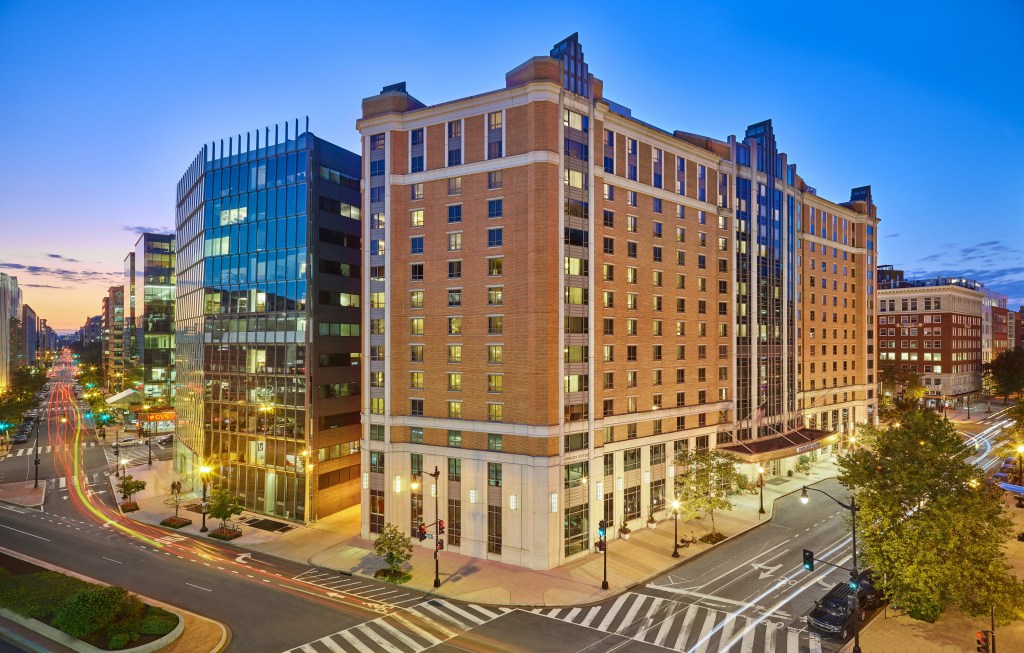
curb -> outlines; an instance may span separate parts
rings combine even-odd
[[[125,650],[131,653],[156,651],[172,643],[181,636],[184,630],[185,615],[214,623],[221,629],[221,638],[217,645],[210,652],[217,653],[225,649],[230,641],[230,632],[225,624],[205,616],[166,603],[140,594],[134,593],[147,604],[161,607],[173,612],[179,616],[179,623],[173,632],[165,636],[166,641],[162,638],[142,647],[137,647]],[[110,584],[36,558],[0,546],[0,551],[8,555],[31,563],[40,567],[61,573],[88,582],[104,586],[110,586]],[[23,617],[3,614],[8,618],[46,636],[47,634],[29,625],[22,623]],[[37,622],[42,626],[53,630],[70,638],[72,637],[41,622]],[[53,640],[75,650],[81,650],[76,647],[59,640]],[[144,648],[151,646],[160,641],[160,646],[156,648]],[[90,648],[85,650],[101,650],[86,644]]]

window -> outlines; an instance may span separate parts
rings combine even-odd
[[[461,223],[462,219],[462,205],[451,205],[447,207],[448,209],[448,223]]]
[[[424,413],[424,399],[411,399],[410,414],[416,416],[422,416]]]
[[[424,254],[424,237],[420,236],[410,238],[411,242],[411,254]]]
[[[417,183],[410,186],[411,192],[410,200],[423,200],[423,183]]]
[[[627,216],[627,231],[631,233],[638,233],[638,216]]]
[[[608,254],[614,254],[614,239],[606,237],[603,240],[603,253]]]
[[[499,286],[500,287],[488,287],[488,305],[493,306],[501,306],[503,303],[503,288]]]
[[[503,200],[501,199],[488,200],[488,218],[498,218],[503,216]]]
[[[501,554],[502,550],[502,506],[487,505],[487,539],[488,553]]]
[[[371,424],[369,431],[369,439],[372,441],[384,441],[385,437],[385,432],[384,425],[378,424]]]
[[[410,372],[410,389],[423,389],[424,376],[424,372]]]
[[[462,260],[455,260],[453,261],[448,261],[448,279],[462,279]]]
[[[488,433],[487,436],[487,444],[488,450],[495,451],[502,451],[502,434]]]
[[[624,470],[626,472],[640,469],[640,448],[625,449],[623,453]]]
[[[424,322],[424,318],[420,317],[410,319],[411,329],[411,335],[423,335]]]
[[[462,387],[462,373],[448,373],[447,377],[448,379],[448,391],[461,391]]]
[[[369,527],[371,533],[381,533],[384,523],[384,494],[383,490],[370,490],[370,522]]]
[[[500,247],[503,243],[503,229],[499,227],[497,228],[492,228],[488,229],[488,247]]]
[[[448,307],[460,307],[462,304],[462,289],[448,289]],[[461,318],[458,317],[459,325],[461,325]]]
[[[416,264],[412,264],[410,269],[412,281],[422,281],[424,277],[424,266],[421,262]]]
[[[488,363],[493,364],[501,364],[503,361],[503,345],[488,345]]]
[[[448,481],[453,482],[461,482],[461,459],[455,458],[448,458]],[[456,431],[453,433],[458,433],[459,441],[461,446],[461,432]],[[449,437],[450,437],[453,432],[449,432]]]
[[[448,363],[461,363],[462,355],[462,345],[448,345]]]
[[[461,194],[462,190],[462,181],[461,177],[454,177],[448,179],[448,196]],[[449,161],[449,165],[457,165],[450,162]]]
[[[503,404],[497,403],[490,403],[488,406],[488,421],[495,422],[503,422]]]
[[[416,209],[411,211],[411,227],[422,227],[424,223],[424,213],[423,209]]]
[[[372,473],[378,473],[383,474],[385,470],[385,457],[383,452],[371,451],[369,456],[370,460],[370,466],[369,471]]]
[[[603,222],[604,226],[610,228],[614,228],[614,217],[615,219],[614,211],[606,210],[603,213]]]
[[[448,243],[447,247],[449,252],[457,252],[462,250],[462,232],[447,233]]]
[[[502,393],[503,389],[503,376],[499,374],[487,374],[488,393]]]
[[[423,362],[424,345],[410,345],[410,362]]]
[[[488,173],[488,189],[498,189],[502,188],[502,171],[494,171]]]
[[[503,259],[501,258],[488,258],[488,276],[502,276]]]
[[[488,335],[501,335],[503,331],[503,316],[488,316]]]

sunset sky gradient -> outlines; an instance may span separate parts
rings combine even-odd
[[[56,329],[75,329],[98,311],[107,286],[121,282],[123,261],[142,230],[169,231],[173,226],[175,184],[202,144],[308,114],[314,134],[356,151],[360,100],[402,80],[416,98],[429,105],[502,87],[506,71],[577,31],[592,73],[604,81],[605,94],[651,124],[725,139],[766,118],[773,119],[779,145],[804,179],[829,200],[846,201],[853,186],[871,184],[880,218],[879,260],[919,275],[940,273],[973,277],[1010,296],[1011,307],[1024,302],[1024,5],[1014,0],[973,3],[934,2],[925,7],[893,2],[829,3],[682,2],[611,4],[606,14],[592,4],[508,3],[414,3],[377,17],[377,5],[333,2],[46,3],[8,0],[0,4],[0,122],[6,130],[0,158],[0,271],[18,276],[27,302]]]

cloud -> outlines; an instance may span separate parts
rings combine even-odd
[[[49,253],[45,256],[52,258],[68,262],[75,263],[81,262],[79,260],[66,257],[59,254]]]
[[[896,233],[891,233],[893,234],[888,234],[884,237],[889,238],[895,238],[900,236],[902,234]]]
[[[145,233],[168,234],[174,234],[174,229],[170,228],[162,227],[138,226],[123,226],[122,230],[132,233],[136,235],[141,235]]]
[[[98,270],[72,270],[64,268],[8,262],[0,262],[0,269],[5,269],[19,271],[29,274],[54,277],[58,277],[65,281],[76,282],[83,282],[96,281],[100,282],[122,280],[123,272],[109,272]]]
[[[24,284],[19,284],[20,287],[34,288],[55,289],[67,289],[67,286],[59,286],[44,284],[35,284],[28,283]]]

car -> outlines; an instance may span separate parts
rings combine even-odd
[[[821,600],[815,602],[815,606],[805,618],[809,628],[829,636],[835,636],[844,641],[850,637],[853,631],[854,611],[850,608],[856,591],[858,607],[857,618],[863,625],[867,610],[877,606],[882,599],[872,583],[871,571],[867,570],[861,573],[857,590],[848,582],[836,584]]]
[[[16,433],[11,439],[13,443],[17,444],[26,443],[29,439],[27,434],[23,433]]]
[[[173,444],[173,433],[160,438],[156,440],[158,444],[164,446],[169,446]]]
[[[117,440],[117,444],[122,447],[127,446],[133,446],[140,443],[141,441],[138,437],[134,436],[129,436],[127,437],[123,437]]]

